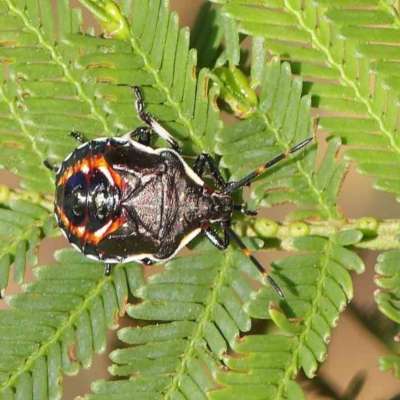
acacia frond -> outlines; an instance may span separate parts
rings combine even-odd
[[[34,269],[36,280],[23,286],[23,292],[5,298],[12,310],[0,310],[0,341],[1,361],[0,390],[4,399],[15,393],[22,398],[31,398],[33,391],[39,399],[61,399],[62,374],[74,375],[78,372],[81,365],[87,368],[92,364],[93,353],[103,353],[106,348],[106,330],[117,328],[118,315],[123,315],[128,296],[128,286],[132,290],[144,282],[139,264],[116,267],[112,277],[102,277],[103,271],[97,262],[88,261],[84,256],[71,249],[57,252],[55,257],[59,264],[41,266]]]
[[[252,117],[221,130],[216,137],[216,152],[222,155],[220,165],[234,171],[231,180],[239,179],[258,166],[278,155],[279,151],[284,152],[296,144],[314,135],[310,111],[310,96],[301,96],[302,86],[302,79],[298,77],[292,78],[289,63],[281,64],[276,57],[267,63],[263,56],[257,61],[265,65],[261,73],[252,71],[254,75],[258,75],[261,86],[261,92],[258,105],[254,107]],[[332,219],[339,218],[336,201],[339,190],[346,171],[346,162],[336,160],[336,154],[341,143],[339,138],[334,138],[330,143],[323,162],[318,172],[314,173],[316,152],[316,146],[311,144],[298,153],[293,154],[291,159],[268,170],[259,178],[252,191],[248,205],[249,209],[256,209],[259,205],[268,206],[286,202],[293,202],[302,207],[314,207],[310,209],[298,210],[288,218],[299,219],[314,216],[323,219]],[[257,65],[251,67],[257,69]]]
[[[400,147],[397,135],[399,126],[398,115],[399,109],[397,100],[400,92],[398,57],[398,47],[392,44],[398,42],[399,15],[395,5],[361,0],[354,2],[307,1],[303,2],[288,0],[270,2],[261,7],[258,0],[240,1],[212,0],[223,5],[221,12],[241,33],[252,36],[255,43],[263,42],[269,53],[290,62],[293,72],[301,76],[307,84],[303,85],[303,94],[310,94],[312,106],[329,112],[329,117],[322,114],[319,120],[319,128],[326,130],[333,136],[340,137],[344,143],[357,148],[345,151],[345,159],[359,163],[357,169],[360,173],[377,177],[373,187],[400,195],[400,176],[397,172],[400,162]],[[229,41],[235,43],[229,59],[234,62],[238,42],[234,33],[229,36]],[[225,34],[231,34],[228,29]]]
[[[399,268],[400,258],[400,251],[396,250],[381,254],[378,258],[378,262],[375,268],[376,272],[379,274],[375,279],[376,284],[379,286],[380,290],[375,293],[375,300],[381,312],[394,321],[400,324],[400,272]],[[400,356],[391,355],[393,356],[382,356],[380,360],[380,368],[383,370],[392,370],[396,377],[400,378]]]
[[[28,192],[12,191],[2,187],[2,201],[0,201],[0,287],[1,297],[4,297],[5,290],[9,282],[10,268],[13,263],[14,265],[13,281],[20,285],[24,280],[27,263],[31,265],[36,265],[37,261],[37,252],[42,238],[54,235],[54,218],[49,214],[49,210],[38,203],[41,202],[43,205],[43,200],[37,192]]]

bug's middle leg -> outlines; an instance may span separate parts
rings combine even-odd
[[[148,146],[150,146],[151,133],[151,128],[149,127],[139,127],[125,134],[124,137],[132,139],[138,137],[138,142],[143,145]]]

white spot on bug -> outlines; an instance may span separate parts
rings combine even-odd
[[[64,160],[64,163],[68,161],[71,157],[73,153],[72,151]]]
[[[96,256],[91,254],[85,254],[86,257],[90,259],[95,261],[99,261],[99,257]]]
[[[89,144],[89,142],[85,142],[87,143],[84,143],[78,146],[76,149],[82,149],[88,146]]]
[[[78,247],[75,243],[71,243],[72,247],[73,247],[77,250],[81,252],[81,248]]]
[[[94,235],[97,237],[101,237],[105,233],[112,223],[111,219],[109,222],[100,229],[94,232]]]
[[[112,185],[114,184],[114,181],[111,174],[110,173],[107,167],[100,166],[99,169]]]
[[[135,141],[131,139],[130,140],[130,144],[132,145],[139,150],[150,154],[156,154],[156,150],[155,150],[148,146],[146,146]]]

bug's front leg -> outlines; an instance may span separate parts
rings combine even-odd
[[[226,184],[225,180],[222,176],[220,171],[215,161],[211,155],[206,153],[201,153],[197,158],[193,167],[193,171],[201,178],[204,174],[204,170],[207,166],[216,184],[222,188],[225,188],[227,184]]]
[[[224,238],[222,239],[214,228],[209,227],[203,231],[205,235],[210,241],[210,242],[220,250],[224,250],[228,247],[230,242],[230,238],[226,231],[224,231]]]
[[[55,166],[51,164],[50,163],[46,158],[43,162],[44,166],[50,170],[54,172],[57,172],[59,168],[60,167]]]

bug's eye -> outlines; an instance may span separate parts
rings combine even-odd
[[[78,225],[82,223],[85,218],[86,214],[87,198],[87,188],[86,177],[82,172],[78,172],[70,177],[67,182],[65,186],[64,193],[64,211],[68,218],[72,223],[74,225]]]
[[[110,193],[110,184],[108,180],[104,174],[100,170],[95,169],[90,177],[90,182],[89,193],[91,201],[89,207],[90,211],[89,230],[96,230],[101,228],[103,222],[107,220],[110,214],[111,210],[112,203]]]

